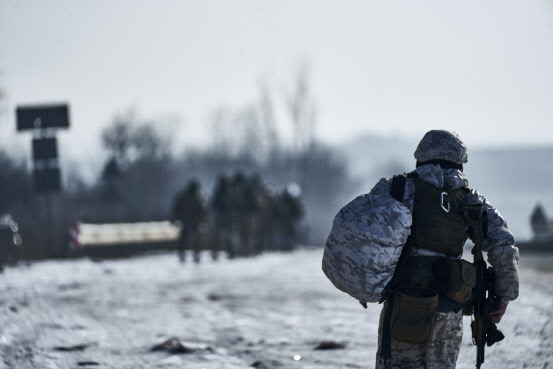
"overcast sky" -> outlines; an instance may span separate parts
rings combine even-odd
[[[363,132],[420,136],[427,130],[438,128],[457,131],[468,145],[520,145],[553,144],[553,0],[445,1],[441,0],[371,1],[271,0],[223,1],[152,1],[0,0],[0,87],[6,95],[0,129],[1,141],[12,151],[14,142],[14,111],[16,104],[64,101],[71,103],[72,129],[61,137],[67,151],[76,157],[85,157],[98,146],[97,134],[117,113],[134,107],[145,117],[163,117],[170,122],[181,142],[188,140],[205,141],[209,115],[218,106],[241,107],[258,96],[260,80],[269,85],[278,103],[301,63],[309,63],[312,89],[318,106],[317,136],[325,141],[342,142]]]

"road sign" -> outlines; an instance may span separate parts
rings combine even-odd
[[[33,160],[38,161],[36,160],[51,159],[56,159],[58,155],[57,148],[57,140],[54,136],[49,138],[36,138],[32,140]]]
[[[35,191],[44,193],[53,192],[57,192],[61,190],[60,175],[60,171],[58,167],[50,168],[36,168],[35,166],[33,173]]]
[[[38,129],[55,128],[69,128],[69,107],[65,104],[60,104],[58,105],[44,105],[24,106],[20,106],[16,108],[17,128],[18,131]]]

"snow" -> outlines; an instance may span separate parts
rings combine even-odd
[[[175,254],[156,254],[121,260],[96,262],[85,259],[44,261],[8,269],[0,276],[0,363],[0,368],[164,368],[216,369],[259,368],[374,368],[380,305],[371,303],[366,311],[354,300],[334,288],[321,271],[322,249],[308,249],[286,254],[268,254],[249,259],[210,261],[205,254],[201,264],[179,264]],[[521,297],[509,305],[506,316],[499,326],[506,336],[505,340],[486,350],[485,368],[553,368],[553,255],[523,255],[521,259]],[[474,368],[475,349],[470,342],[469,319],[465,318],[464,338],[457,368]],[[163,351],[150,351],[151,347],[175,336],[186,346],[195,349],[193,353],[173,354]],[[346,343],[346,349],[320,351],[314,349],[320,342],[329,340]],[[77,345],[85,346],[65,352]]]

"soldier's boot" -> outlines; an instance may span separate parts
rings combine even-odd
[[[180,262],[183,263],[186,261],[186,252],[183,250],[179,250],[178,253],[178,257]]]
[[[216,233],[214,237],[212,239],[210,247],[211,253],[211,257],[213,261],[217,261],[219,256],[219,252],[220,238],[219,232],[216,231]]]
[[[203,241],[201,233],[197,232],[196,232],[191,235],[191,240],[190,238],[191,243],[193,246],[193,259],[195,263],[199,263],[200,261],[200,255],[202,247],[202,241]]]
[[[226,248],[229,260],[230,259],[234,259],[236,257],[232,243],[233,242],[227,241],[227,246]]]

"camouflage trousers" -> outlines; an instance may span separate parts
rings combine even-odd
[[[380,355],[384,314],[387,304],[385,304],[380,316],[380,321],[378,333],[378,349],[376,359],[376,369],[446,369],[455,368],[462,340],[462,312],[456,313],[437,313],[431,342],[426,344],[417,344],[400,342],[391,337],[391,362],[387,365],[380,364]]]

